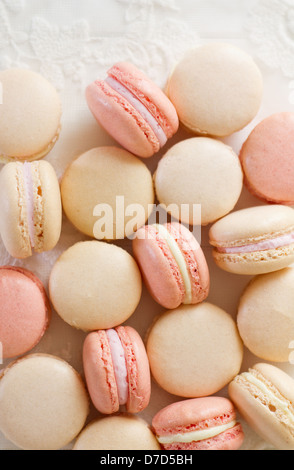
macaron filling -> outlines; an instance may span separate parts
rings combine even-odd
[[[105,81],[112,89],[128,101],[128,102],[141,116],[146,122],[150,126],[158,140],[161,148],[165,145],[168,139],[163,129],[143,103],[131,92],[123,85],[119,81],[112,77],[108,77]]]
[[[128,400],[129,390],[128,381],[128,377],[125,354],[123,347],[119,337],[117,333],[114,329],[110,329],[106,331],[107,337],[111,354],[114,372],[117,388],[119,403],[119,405],[126,405]]]
[[[185,443],[198,442],[204,440],[211,439],[228,430],[232,429],[232,428],[238,423],[234,420],[228,423],[210,428],[184,433],[175,434],[166,436],[158,436],[157,438],[160,444],[165,445],[176,443]]]
[[[183,303],[188,305],[192,304],[192,287],[188,269],[186,264],[185,259],[177,243],[168,231],[164,226],[159,224],[155,224],[154,226],[158,232],[161,237],[165,240],[170,250],[172,255],[176,262],[180,271],[184,283],[185,289],[185,295]]]
[[[254,252],[272,250],[290,245],[294,243],[294,232],[272,239],[263,241],[257,243],[243,246],[233,247],[217,247],[217,251],[221,253],[228,254],[253,253]]]
[[[32,174],[31,165],[29,162],[24,162],[22,169],[23,169],[23,178],[24,182],[25,198],[27,213],[28,228],[30,240],[31,247],[34,248],[35,244],[35,235],[34,212],[34,201],[33,182],[33,178]]]

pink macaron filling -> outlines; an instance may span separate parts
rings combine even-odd
[[[106,331],[106,333],[108,339],[113,365],[117,388],[119,403],[121,405],[127,405],[129,390],[127,369],[125,355],[123,347],[119,337],[117,333],[114,329],[110,329]]]
[[[276,238],[259,242],[259,243],[242,246],[234,247],[217,247],[217,249],[220,253],[231,254],[249,253],[253,252],[271,250],[284,247],[290,245],[294,243],[294,232],[292,233],[286,234]]]
[[[105,81],[110,87],[120,95],[126,99],[136,110],[148,124],[150,126],[157,138],[161,147],[165,145],[167,141],[167,137],[164,131],[160,125],[146,107],[139,99],[123,85],[119,81],[112,77],[108,77]]]
[[[28,227],[31,246],[33,249],[35,245],[35,236],[34,213],[34,203],[33,184],[33,180],[31,168],[31,164],[28,162],[23,163],[23,177],[24,181],[25,197],[27,212]]]

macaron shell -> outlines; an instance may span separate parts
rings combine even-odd
[[[19,268],[8,266],[4,266],[0,268],[0,339],[2,346],[3,358],[12,358],[26,353],[32,349],[40,341],[49,325],[51,314],[51,310],[45,289],[40,280],[31,272],[23,268]]]
[[[244,128],[256,115],[261,104],[263,89],[263,82],[261,72],[248,54],[231,44],[219,43],[211,43],[189,51],[175,68],[168,82],[167,93],[178,113],[180,121],[188,128],[196,133],[224,137]]]
[[[24,161],[28,161],[41,158],[49,152],[55,143],[59,135],[61,114],[61,103],[57,92],[53,86],[44,78],[40,75],[30,70],[14,69],[11,69],[0,72],[0,79],[3,89],[3,104],[1,105],[0,126],[0,161],[6,162],[17,159]]]
[[[2,168],[0,175],[0,231],[2,240],[8,252],[15,258],[24,259],[32,255],[31,245],[27,220],[27,212],[26,208],[24,187],[23,182],[22,167],[22,163],[9,163]]]
[[[119,410],[119,402],[116,382],[112,360],[111,353],[106,333],[103,329],[99,331],[90,333],[85,339],[83,347],[83,364],[86,381],[89,393],[92,401],[97,410],[105,414],[111,414]]]
[[[283,419],[283,411],[272,408],[267,404],[271,402],[266,397],[261,395],[260,400],[245,387],[235,380],[229,384],[228,390],[230,397],[242,415],[250,426],[265,440],[273,445],[276,449],[283,450],[294,450],[294,438],[293,433],[288,430],[293,428],[292,422],[288,424],[286,415]],[[284,372],[276,367],[268,364],[258,364],[252,368],[259,372],[280,391],[280,393],[292,403],[294,399],[294,380]]]
[[[120,144],[131,153],[143,158],[149,158],[160,149],[159,142],[152,129],[130,103],[101,80],[100,82],[95,82],[87,87],[86,92],[86,97],[88,105],[92,113],[101,126]]]
[[[151,383],[149,363],[144,344],[139,334],[131,327],[125,326],[127,327],[118,327],[116,330],[118,334],[125,352],[126,364],[128,373],[129,389],[129,395],[127,405],[127,411],[130,413],[138,413],[145,409],[149,404],[151,392]]]
[[[153,450],[160,450],[160,447],[154,435],[145,421],[135,416],[124,414],[104,418],[91,422],[82,432],[78,437],[73,450],[132,450],[144,450],[148,451]]]
[[[294,175],[293,159],[294,147],[294,139],[292,138],[294,131],[294,113],[277,113],[263,120],[252,132],[244,144],[240,153],[240,159],[246,178],[245,182],[249,190],[256,196],[266,202],[289,205],[294,205],[294,189],[293,185]]]
[[[158,121],[168,138],[170,138],[177,132],[179,125],[179,120],[175,109],[171,102],[162,90],[143,73],[132,64],[124,62],[120,62],[112,67],[108,73],[111,76],[118,80],[132,92],[147,108]]]

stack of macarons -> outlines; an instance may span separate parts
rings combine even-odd
[[[4,165],[0,173],[0,233],[3,244],[11,258],[11,265],[0,266],[0,347],[6,366],[0,375],[0,431],[20,449],[61,449],[76,438],[74,450],[236,450],[242,447],[246,434],[241,423],[243,419],[265,440],[278,449],[294,449],[294,379],[279,368],[277,363],[286,363],[294,346],[294,267],[294,204],[292,155],[294,148],[294,114],[281,112],[264,119],[249,135],[239,154],[221,140],[244,128],[256,117],[262,101],[263,81],[260,70],[248,54],[231,44],[211,43],[188,52],[170,74],[165,93],[132,63],[120,62],[111,67],[106,78],[93,81],[84,92],[90,115],[119,144],[88,149],[70,163],[59,182],[53,165],[43,158],[53,149],[60,133],[61,111],[60,98],[52,85],[36,72],[16,69],[0,72],[0,81],[3,86],[3,104],[0,108],[0,160]],[[82,334],[81,371],[77,372],[71,364],[42,347],[42,339],[49,327],[52,313]],[[211,301],[216,286],[210,262],[214,262],[219,275],[252,276],[239,301],[237,319]],[[27,266],[26,260],[55,249],[62,233],[62,210],[72,226],[84,239],[58,254],[46,286]],[[149,304],[164,310],[144,327],[138,306],[150,294]],[[244,184],[257,200],[255,206],[236,210]],[[154,412],[150,410],[157,387],[174,398]],[[256,357],[271,364],[254,362],[250,368],[242,366],[246,348]],[[201,245],[199,234],[203,226],[209,226],[209,247]],[[176,144],[171,140],[180,127],[191,134]],[[156,154],[160,157],[153,176],[148,161]],[[160,203],[159,222],[155,209],[155,200]],[[95,419],[88,420],[90,405]]]

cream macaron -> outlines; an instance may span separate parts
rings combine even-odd
[[[160,386],[169,393],[187,398],[197,398],[215,394],[228,384],[240,371],[243,358],[243,344],[239,335],[236,324],[230,315],[220,308],[212,304],[205,302],[194,306],[182,306],[177,309],[168,311],[156,319],[149,332],[147,340],[147,352],[153,377]]]
[[[81,377],[72,366],[60,358],[44,354],[33,354],[22,358],[10,364],[0,375],[0,429],[7,439],[23,450],[58,450],[70,443],[82,430],[89,412],[89,402],[87,392]]]
[[[232,148],[217,140],[204,137],[197,137],[182,141],[169,149],[159,163],[154,178],[156,194],[159,201],[174,218],[190,225],[206,225],[212,223],[226,215],[233,210],[239,199],[243,185],[243,175],[239,159]],[[201,219],[199,212],[201,206]]]
[[[144,225],[153,209],[154,199],[154,193],[151,173],[145,164],[138,158],[123,149],[112,147],[102,147],[89,150],[81,155],[69,165],[61,181],[61,190],[63,206],[65,213],[74,226],[83,233],[99,240],[116,240],[131,236],[140,226]],[[138,216],[133,215],[135,210]]]
[[[59,184],[55,171],[49,162],[43,160],[36,162],[11,162],[4,166],[0,174],[0,231],[3,243],[11,256],[21,259],[29,257],[35,252],[39,253],[53,249],[59,241],[62,222],[62,209]]]
[[[213,254],[216,264],[223,270],[233,273],[247,275],[252,275],[263,274],[279,270],[289,266],[294,262],[294,210],[288,206],[270,205],[247,208],[230,214],[217,222],[211,227],[209,235],[210,239],[210,244],[214,247]]]
[[[57,312],[65,322],[78,329],[89,331],[113,328],[125,322],[135,311],[140,301],[142,290],[142,283],[140,271],[134,259],[126,250],[108,243],[96,241],[84,241],[76,244],[64,252],[57,260],[51,272],[49,282],[49,290],[50,298]]]
[[[9,69],[0,72],[0,81],[2,93],[2,102],[0,105],[0,162],[6,163],[10,161],[31,161],[43,158],[53,147],[58,139],[61,127],[61,115],[62,111],[60,98],[54,86],[39,74],[30,70],[18,69]]]
[[[222,137],[230,135],[248,125],[258,113],[261,104],[263,93],[263,79],[260,71],[250,55],[244,51],[230,44],[224,43],[209,43],[188,52],[175,68],[170,77],[167,88],[168,96],[176,108],[181,123],[191,131],[200,134]]]

